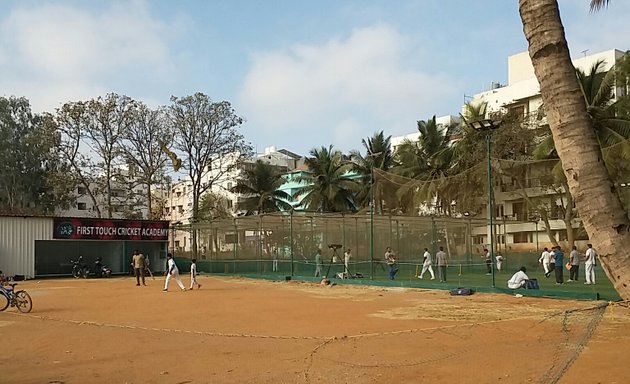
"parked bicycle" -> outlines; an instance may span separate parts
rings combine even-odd
[[[9,305],[12,307],[16,307],[20,312],[27,313],[31,311],[32,307],[32,300],[30,296],[26,291],[22,290],[16,291],[15,288],[18,284],[16,283],[12,283],[7,287],[0,285],[0,294],[4,299],[0,299],[0,311],[4,311]]]

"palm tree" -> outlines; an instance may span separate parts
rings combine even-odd
[[[350,152],[350,156],[353,162],[353,170],[360,176],[359,180],[362,185],[368,188],[360,188],[355,198],[358,206],[364,208],[368,206],[372,195],[372,188],[374,185],[374,199],[379,203],[375,209],[382,212],[383,208],[382,190],[372,179],[373,170],[376,169],[386,172],[393,166],[394,162],[393,152],[391,148],[391,136],[384,137],[383,130],[366,139],[362,139],[361,143],[366,151],[366,155],[362,155],[359,151],[354,150]]]
[[[232,192],[243,194],[245,198],[237,204],[237,209],[246,211],[249,214],[259,214],[291,209],[291,196],[285,192],[278,189],[285,181],[282,174],[272,165],[257,159],[252,168],[245,168],[243,178],[238,180],[236,186],[232,188]]]
[[[294,194],[294,198],[304,197],[300,204],[310,210],[324,212],[333,212],[356,211],[354,196],[360,186],[349,174],[353,167],[352,163],[345,160],[341,152],[334,150],[331,144],[328,148],[312,149],[310,153],[310,157],[306,158],[305,163],[308,167],[309,174],[295,179],[300,182],[306,185]]]
[[[590,5],[591,12],[592,11],[598,10],[605,7],[609,5],[610,0],[591,0]]]
[[[628,101],[630,97],[626,95],[614,100],[614,92],[616,72],[613,67],[608,71],[603,71],[604,61],[596,61],[587,73],[578,68],[577,73],[579,81],[585,100],[587,106],[587,110],[592,119],[594,128],[596,132],[600,145],[604,148],[627,140],[630,136],[630,121],[619,114],[620,107],[627,105]]]
[[[603,161],[603,157],[591,119],[587,112],[587,107],[571,59],[559,11],[557,0],[519,0],[519,10],[530,56],[536,76],[540,84],[541,93],[547,112],[548,121],[569,187],[569,192],[573,197],[585,228],[592,242],[597,245],[603,268],[622,298],[630,300],[630,220],[627,216]],[[600,8],[609,1],[594,1],[590,3]]]
[[[437,124],[435,116],[426,121],[421,120],[416,123],[419,134],[419,138],[417,142],[406,140],[399,146],[395,154],[398,165],[393,168],[394,172],[402,176],[413,179],[399,190],[400,197],[411,194],[417,195],[415,203],[426,203],[436,199],[436,205],[445,207],[446,212],[450,209],[450,201],[446,179],[453,166],[454,154],[451,144],[454,132],[458,129],[458,125],[454,124],[444,127]]]
[[[592,65],[587,72],[576,68],[577,76],[582,94],[599,144],[602,149],[615,146],[604,153],[607,168],[612,176],[626,170],[622,167],[630,157],[630,123],[625,114],[620,114],[621,108],[630,100],[630,96],[623,96],[615,100],[613,91],[615,84],[616,71],[614,67],[607,71],[603,69],[606,62],[599,60]],[[534,159],[558,159],[552,134],[549,132],[537,146],[534,151]],[[567,237],[569,248],[573,245],[573,234],[571,223],[574,217],[572,195],[565,193],[566,205],[562,206],[563,210],[562,218],[567,229]],[[552,172],[553,177],[565,192],[569,190],[566,178],[562,170],[562,164],[559,162]],[[544,210],[540,213],[545,215]]]

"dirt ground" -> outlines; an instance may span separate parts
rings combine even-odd
[[[597,309],[603,303],[519,297],[478,293],[467,297],[450,297],[446,291],[337,285],[332,287],[300,282],[280,282],[203,276],[200,290],[181,292],[174,283],[168,293],[162,292],[163,278],[149,279],[146,287],[137,287],[131,278],[29,281],[19,285],[31,294],[35,305],[29,315],[21,315],[12,307],[0,313],[0,338],[4,345],[0,359],[0,383],[385,383],[626,383],[630,374],[627,357],[630,353],[630,311],[624,304]]]

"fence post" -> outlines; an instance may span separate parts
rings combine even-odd
[[[291,271],[291,276],[294,276],[294,262],[293,241],[293,208],[291,208],[290,213],[290,228],[289,239],[290,243],[289,246],[290,254],[291,266],[290,273]]]
[[[234,241],[233,254],[233,273],[236,273],[236,262],[238,246],[239,238],[238,228],[237,226],[236,219],[237,218],[233,219],[235,235]]]

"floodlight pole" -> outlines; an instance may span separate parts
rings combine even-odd
[[[492,276],[492,287],[495,287],[495,274],[494,251],[494,234],[493,217],[494,213],[493,198],[492,175],[491,168],[491,135],[490,131],[487,131],[486,134],[487,161],[488,195],[489,215],[490,237],[490,256]]]
[[[290,212],[290,218],[289,216],[290,222],[290,228],[289,239],[290,243],[289,247],[290,251],[291,266],[290,271],[291,276],[294,276],[294,262],[293,241],[293,211],[294,211],[293,207],[291,207]]]
[[[369,253],[370,269],[370,279],[374,280],[374,202],[374,165],[375,159],[383,152],[371,153],[368,148],[368,154],[367,156],[371,158],[370,169],[370,249]]]
[[[373,266],[374,258],[374,248],[373,250],[374,242],[373,240],[374,236],[374,222],[373,224],[374,216],[374,171],[374,165],[372,160],[370,171],[370,249],[369,253],[370,269],[370,279],[373,280],[374,278],[374,264]]]
[[[490,255],[492,278],[492,287],[495,287],[495,274],[494,251],[494,238],[493,215],[494,215],[492,178],[491,167],[491,139],[492,131],[499,128],[503,122],[487,119],[471,122],[467,125],[477,131],[485,132],[487,159],[487,168],[488,190],[488,207],[489,229],[490,227],[489,235]]]

